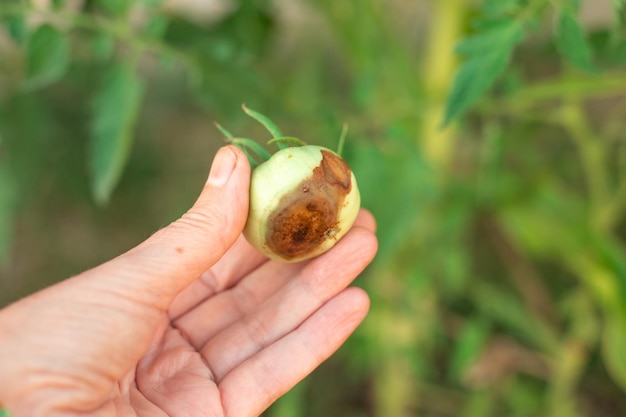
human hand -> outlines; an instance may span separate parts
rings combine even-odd
[[[256,416],[320,364],[340,346],[364,318],[370,302],[363,290],[347,287],[373,258],[377,247],[372,216],[363,210],[352,229],[330,252],[304,263],[282,264],[267,260],[251,247],[241,235],[247,214],[250,167],[240,150],[228,145],[217,153],[207,183],[193,209],[128,252],[100,266],[27,297],[0,311],[0,400],[13,417],[49,416],[226,416],[235,417]]]

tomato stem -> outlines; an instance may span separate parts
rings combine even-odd
[[[215,123],[217,129],[226,137],[227,141],[240,149],[244,152],[253,168],[270,159],[272,155],[261,145],[252,139],[239,137],[235,137],[233,134],[218,123]],[[276,144],[280,150],[293,146],[306,146],[305,142],[298,138],[290,136],[284,136],[278,127],[267,117],[260,113],[248,108],[245,104],[241,104],[245,113],[260,123],[272,134],[273,138],[266,143],[269,144]],[[255,156],[255,155],[261,159],[260,163]],[[342,131],[342,139],[346,133]],[[340,147],[342,141],[340,138]]]

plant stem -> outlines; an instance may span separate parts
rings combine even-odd
[[[601,215],[605,206],[610,200],[609,181],[606,168],[606,156],[604,148],[600,138],[596,137],[593,132],[582,109],[580,101],[571,101],[564,104],[561,113],[560,121],[569,134],[577,148],[588,184],[591,211],[590,214],[590,219],[593,226],[602,226]]]
[[[85,13],[66,11],[61,10],[41,9],[23,5],[11,5],[0,8],[0,17],[15,15],[23,16],[30,15],[36,15],[51,21],[60,21],[69,24],[72,29],[84,29],[99,32],[113,37],[126,43],[131,47],[139,51],[153,53],[180,63],[189,71],[192,80],[200,79],[202,72],[198,63],[189,55],[162,42],[146,38],[136,33],[130,25],[124,21],[108,19],[103,17]]]
[[[573,100],[598,96],[613,96],[626,94],[626,76],[622,73],[605,73],[601,78],[590,76],[580,76],[559,78],[526,86],[521,90],[513,95],[500,98],[486,98],[477,106],[482,114],[503,114],[521,116],[535,108],[555,100],[569,99]],[[545,108],[539,111],[545,116]]]
[[[429,30],[427,51],[424,61],[424,84],[426,85],[429,104],[424,111],[421,139],[424,152],[433,165],[439,168],[443,168],[448,164],[452,154],[452,142],[454,135],[454,130],[450,128],[444,130],[441,128],[442,116],[445,110],[445,102],[449,87],[457,66],[457,59],[452,52],[461,35],[462,27],[467,1],[463,0],[439,0],[433,3],[432,18]]]

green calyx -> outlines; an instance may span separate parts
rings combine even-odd
[[[236,146],[242,150],[247,157],[252,167],[255,168],[262,163],[270,159],[272,154],[257,142],[248,138],[236,137],[218,123],[216,123],[217,129],[224,135],[228,142]],[[251,117],[264,126],[268,132],[272,135],[272,139],[267,142],[268,145],[273,144],[277,146],[280,151],[290,146],[306,146],[305,142],[298,138],[289,136],[284,136],[281,131],[269,118],[262,114],[249,108],[244,103],[242,106],[244,112]]]
[[[225,137],[227,141],[241,149],[247,157],[253,169],[271,158],[272,154],[256,141],[248,138],[236,137],[230,132],[218,123],[215,123],[216,127]],[[277,126],[266,116],[256,111],[249,108],[243,103],[242,108],[245,113],[265,127],[266,130],[273,136],[267,143],[267,145],[275,145],[281,150],[293,146],[304,146],[308,144],[299,138],[289,136],[285,136]],[[343,146],[347,132],[347,125],[344,124],[339,141],[338,151],[337,154],[341,155]]]

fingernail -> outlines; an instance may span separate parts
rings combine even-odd
[[[234,152],[228,147],[222,147],[217,153],[213,161],[207,183],[218,188],[224,186],[230,177],[235,167],[237,158]]]

